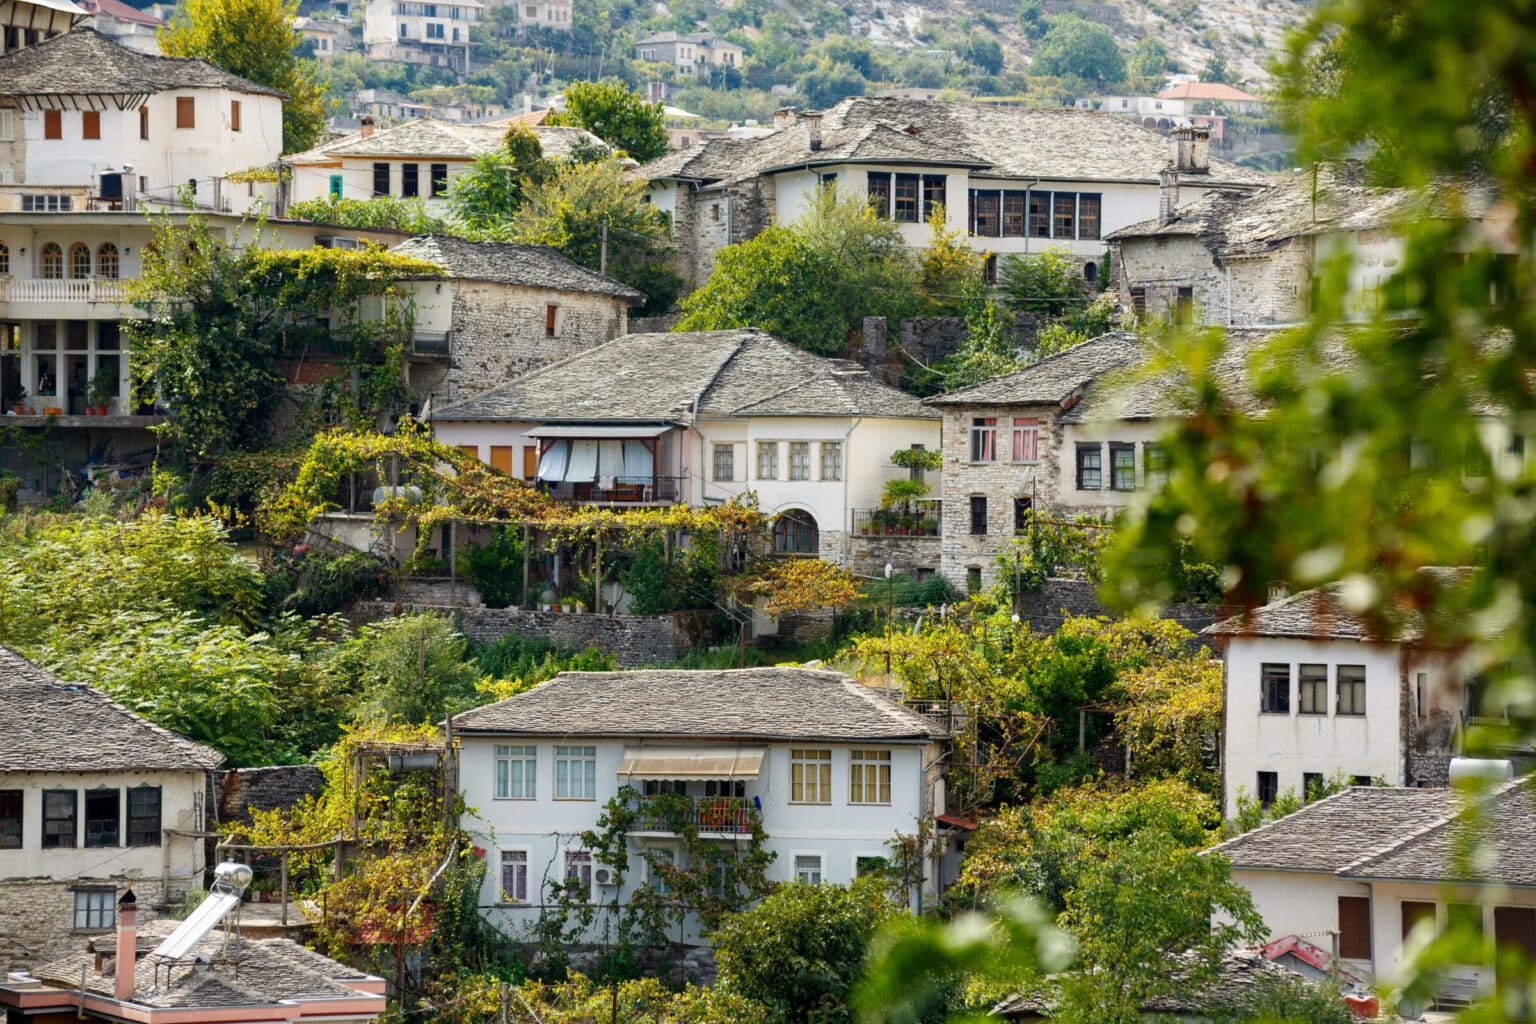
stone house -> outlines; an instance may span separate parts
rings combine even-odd
[[[742,68],[744,51],[742,47],[713,32],[681,33],[668,31],[650,35],[636,41],[634,57],[638,60],[671,64],[683,74],[708,73],[715,68]]]
[[[1229,859],[1233,880],[1248,889],[1272,939],[1336,934],[1342,969],[1373,984],[1386,982],[1406,966],[1405,952],[1412,943],[1453,923],[1468,926],[1483,939],[1469,963],[1447,964],[1434,1005],[1451,1010],[1514,985],[1524,992],[1525,972],[1511,978],[1495,967],[1497,957],[1519,952],[1524,963],[1536,956],[1536,844],[1531,843],[1532,796],[1529,778],[1506,782],[1481,797],[1451,789],[1355,787],[1317,801],[1292,814],[1207,850]],[[1458,853],[1473,830],[1489,855],[1464,863]],[[1416,1018],[1428,1006],[1397,1006],[1400,1016]]]
[[[638,891],[666,886],[656,865],[691,867],[684,827],[727,857],[746,848],[754,822],[761,824],[769,881],[845,884],[888,863],[892,837],[945,813],[944,782],[937,768],[947,734],[938,723],[842,673],[784,667],[697,671],[565,672],[521,695],[454,716],[451,727],[460,744],[458,775],[463,800],[476,811],[476,844],[486,849],[489,868],[479,902],[488,921],[509,934],[521,936],[551,902],[546,883],[553,880],[580,884],[600,916],[589,935],[596,938],[606,915],[621,912]],[[623,838],[629,869],[596,859],[579,837],[599,828],[606,803],[633,790],[634,823]],[[936,851],[921,871],[924,881],[913,909],[935,896],[940,856]],[[651,810],[655,794],[685,801],[681,822]],[[701,943],[697,922],[687,921],[685,943]]]
[[[754,494],[762,511],[775,516],[774,547],[782,555],[818,557],[863,568],[933,569],[937,565],[936,512],[901,536],[873,532],[873,511],[879,508],[886,480],[910,476],[892,461],[895,450],[939,444],[939,415],[908,395],[879,381],[854,363],[815,356],[759,331],[739,330],[626,335],[453,405],[433,408],[430,420],[439,440],[472,451],[489,464],[569,500],[619,505],[675,504],[702,506]]]
[[[1202,632],[1222,656],[1224,671],[1222,746],[1223,804],[1227,815],[1235,814],[1240,793],[1267,805],[1284,792],[1300,796],[1342,775],[1363,785],[1379,779],[1393,786],[1447,786],[1450,764],[1470,723],[1504,720],[1495,708],[1480,707],[1482,684],[1460,666],[1454,654],[1425,643],[1419,623],[1407,623],[1392,637],[1382,637],[1342,605],[1337,584],[1284,597],[1249,613],[1212,624]],[[1453,570],[1422,570],[1445,583],[1454,583],[1459,574]]]
[[[1106,250],[1105,234],[1157,215],[1162,171],[1171,164],[1181,171],[1186,186],[1202,195],[1209,190],[1250,191],[1266,183],[1268,177],[1210,158],[1208,134],[1192,128],[1173,140],[1111,114],[1071,109],[1034,109],[854,96],[820,113],[778,112],[773,129],[758,137],[718,139],[665,155],[633,172],[649,182],[652,203],[672,216],[682,275],[694,287],[707,279],[719,248],[754,237],[769,225],[791,223],[813,207],[818,191],[827,187],[868,201],[880,216],[895,222],[907,244],[917,249],[931,242],[930,213],[942,206],[947,228],[965,235],[975,250],[991,257],[1059,249],[1078,261],[1092,279]]]
[[[1312,280],[1331,255],[1346,249],[1354,258],[1345,314],[1365,319],[1380,310],[1382,288],[1402,256],[1401,227],[1412,220],[1444,215],[1442,197],[1410,190],[1369,187],[1362,164],[1348,160],[1291,173],[1264,189],[1246,194],[1208,192],[1193,202],[1184,191],[1190,177],[1171,171],[1166,176],[1160,215],[1109,233],[1116,285],[1122,304],[1153,317],[1213,325],[1244,326],[1300,323],[1310,312]],[[1464,195],[1470,215],[1480,220],[1496,252],[1516,253],[1517,247],[1498,224],[1501,217],[1485,194],[1469,188]]]
[[[364,39],[369,60],[379,62],[394,62],[444,68],[459,76],[470,71],[471,46],[471,27],[483,19],[485,6],[480,0],[437,0],[433,3],[414,2],[410,0],[367,0],[364,12]]]
[[[645,301],[643,293],[579,265],[546,246],[470,241],[449,236],[420,236],[394,246],[393,252],[442,266],[446,277],[406,282],[415,314],[412,352],[411,382],[414,395],[437,404],[459,402],[545,365],[608,342],[627,333],[629,310]]]
[[[72,26],[81,23],[88,15],[87,11],[68,0],[15,0],[0,11],[0,55],[43,41],[70,30]]]
[[[188,890],[203,885],[207,823],[204,803],[209,774],[223,761],[219,753],[147,722],[88,685],[66,683],[6,648],[0,648],[0,720],[5,722],[6,739],[0,746],[0,969],[52,960],[80,947],[83,937],[112,932],[120,888],[132,884],[147,915],[179,903]]]

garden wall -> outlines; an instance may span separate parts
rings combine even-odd
[[[252,812],[294,808],[307,796],[319,797],[323,788],[324,780],[319,768],[312,765],[286,765],[280,766],[238,769],[216,773],[218,793],[218,819],[222,824],[234,821],[250,823]]]
[[[1020,617],[1039,633],[1053,633],[1068,616],[1114,616],[1098,600],[1095,584],[1082,580],[1054,578],[1045,581],[1039,591],[1024,593],[1021,600]],[[1172,620],[1196,633],[1215,622],[1235,614],[1236,610],[1217,605],[1188,603],[1174,603],[1164,608],[1160,617]]]

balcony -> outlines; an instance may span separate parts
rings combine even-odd
[[[414,330],[409,341],[409,354],[418,357],[438,358],[447,357],[451,354],[449,336],[448,332]]]
[[[852,531],[854,535],[867,537],[882,536],[936,538],[940,535],[941,513],[941,502],[937,500],[916,500],[899,507],[876,509],[853,509]]]
[[[91,278],[53,279],[27,278],[0,278],[0,302],[67,302],[123,304],[127,302],[125,282],[120,280]]]
[[[691,797],[678,794],[655,795],[631,800],[630,807],[636,814],[629,830],[630,835],[676,836],[695,831],[702,837],[750,837],[762,819],[754,799],[742,797]]]
[[[681,477],[663,476],[623,477],[604,477],[592,482],[539,481],[538,487],[554,499],[589,504],[641,505],[648,504],[674,504],[679,500]]]

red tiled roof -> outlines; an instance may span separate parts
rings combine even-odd
[[[1186,82],[1172,87],[1157,95],[1158,99],[1207,100],[1229,102],[1264,102],[1263,98],[1222,83]]]

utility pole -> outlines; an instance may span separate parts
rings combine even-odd
[[[600,226],[600,273],[607,274],[608,256],[608,223],[605,219]]]

